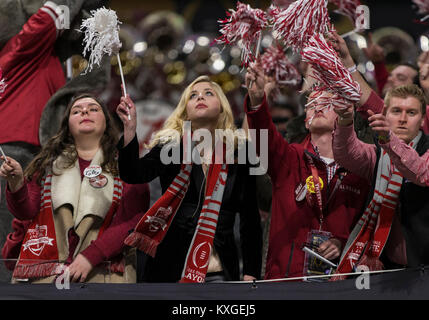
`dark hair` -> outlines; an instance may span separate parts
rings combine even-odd
[[[116,156],[116,146],[118,139],[118,131],[109,111],[104,104],[99,101],[97,97],[90,93],[84,93],[73,96],[66,108],[59,130],[54,136],[49,139],[40,152],[31,162],[26,168],[24,173],[25,177],[31,181],[35,174],[37,175],[37,183],[40,184],[47,171],[52,168],[53,163],[63,152],[66,159],[66,167],[71,167],[76,162],[78,155],[76,151],[74,139],[69,130],[69,118],[71,109],[75,102],[84,98],[90,98],[96,101],[101,107],[105,117],[106,124],[106,128],[100,142],[101,147],[103,152],[104,160],[101,166],[103,170],[117,176],[118,172]]]

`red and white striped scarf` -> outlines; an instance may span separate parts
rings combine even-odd
[[[358,265],[365,265],[372,271],[383,269],[383,265],[379,258],[386,244],[391,228],[397,205],[399,195],[403,180],[403,176],[394,166],[388,154],[383,150],[378,163],[376,181],[373,197],[362,216],[351,233],[342,254],[339,265],[337,269],[337,273],[351,273]],[[415,148],[421,135],[420,133],[409,145]]]
[[[41,197],[40,212],[33,220],[28,228],[21,247],[19,259],[13,273],[13,277],[20,279],[42,278],[58,274],[62,272],[60,267],[64,265],[64,261],[59,261],[59,252],[57,244],[57,233],[67,231],[56,230],[54,221],[51,192],[52,184],[52,174],[48,174],[42,181],[43,188],[41,192]],[[109,210],[106,215],[98,233],[97,238],[99,238],[110,225],[117,208],[119,206],[122,195],[123,184],[119,177],[114,177],[114,191],[112,197],[112,202]]]
[[[200,283],[204,282],[209,263],[209,259],[212,251],[213,243],[224,190],[226,182],[228,168],[227,164],[220,164],[216,162],[210,165],[207,176],[207,185],[205,198],[196,229],[188,251],[180,282]],[[166,191],[161,197],[145,214],[137,225],[133,233],[128,236],[124,243],[130,246],[136,247],[151,256],[155,257],[157,247],[164,238],[185,195],[189,187],[192,164],[182,164],[180,171]]]

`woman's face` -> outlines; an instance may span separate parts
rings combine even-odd
[[[73,105],[70,110],[69,119],[69,129],[73,137],[76,138],[81,137],[87,135],[94,135],[101,138],[103,135],[106,128],[106,121],[103,110],[99,103],[90,97],[86,97],[75,101]]]
[[[191,91],[188,102],[186,107],[186,111],[188,116],[188,120],[195,122],[211,122],[215,125],[217,123],[219,116],[221,112],[221,104],[219,99],[216,93],[208,82],[201,82],[194,85]]]

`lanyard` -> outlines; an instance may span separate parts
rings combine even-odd
[[[324,219],[323,212],[322,197],[320,188],[319,177],[317,169],[314,164],[312,157],[308,155],[310,166],[313,178],[313,180],[317,202],[320,214],[319,215],[319,225],[320,223],[319,231],[321,231],[322,230],[323,220]]]
[[[320,182],[317,167],[316,169],[313,159],[308,154],[307,156],[309,160],[310,168],[312,173],[315,192],[319,210],[320,214],[319,215],[319,225],[320,223],[319,232],[320,230],[321,232],[324,219],[322,198],[320,186]],[[326,201],[326,205],[331,200],[333,196],[336,192],[341,184],[344,177],[345,177],[346,173],[340,173],[338,178],[332,191],[330,192],[328,200]]]

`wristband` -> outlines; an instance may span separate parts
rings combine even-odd
[[[357,71],[357,67],[355,63],[352,67],[346,69],[351,73],[353,73]]]

